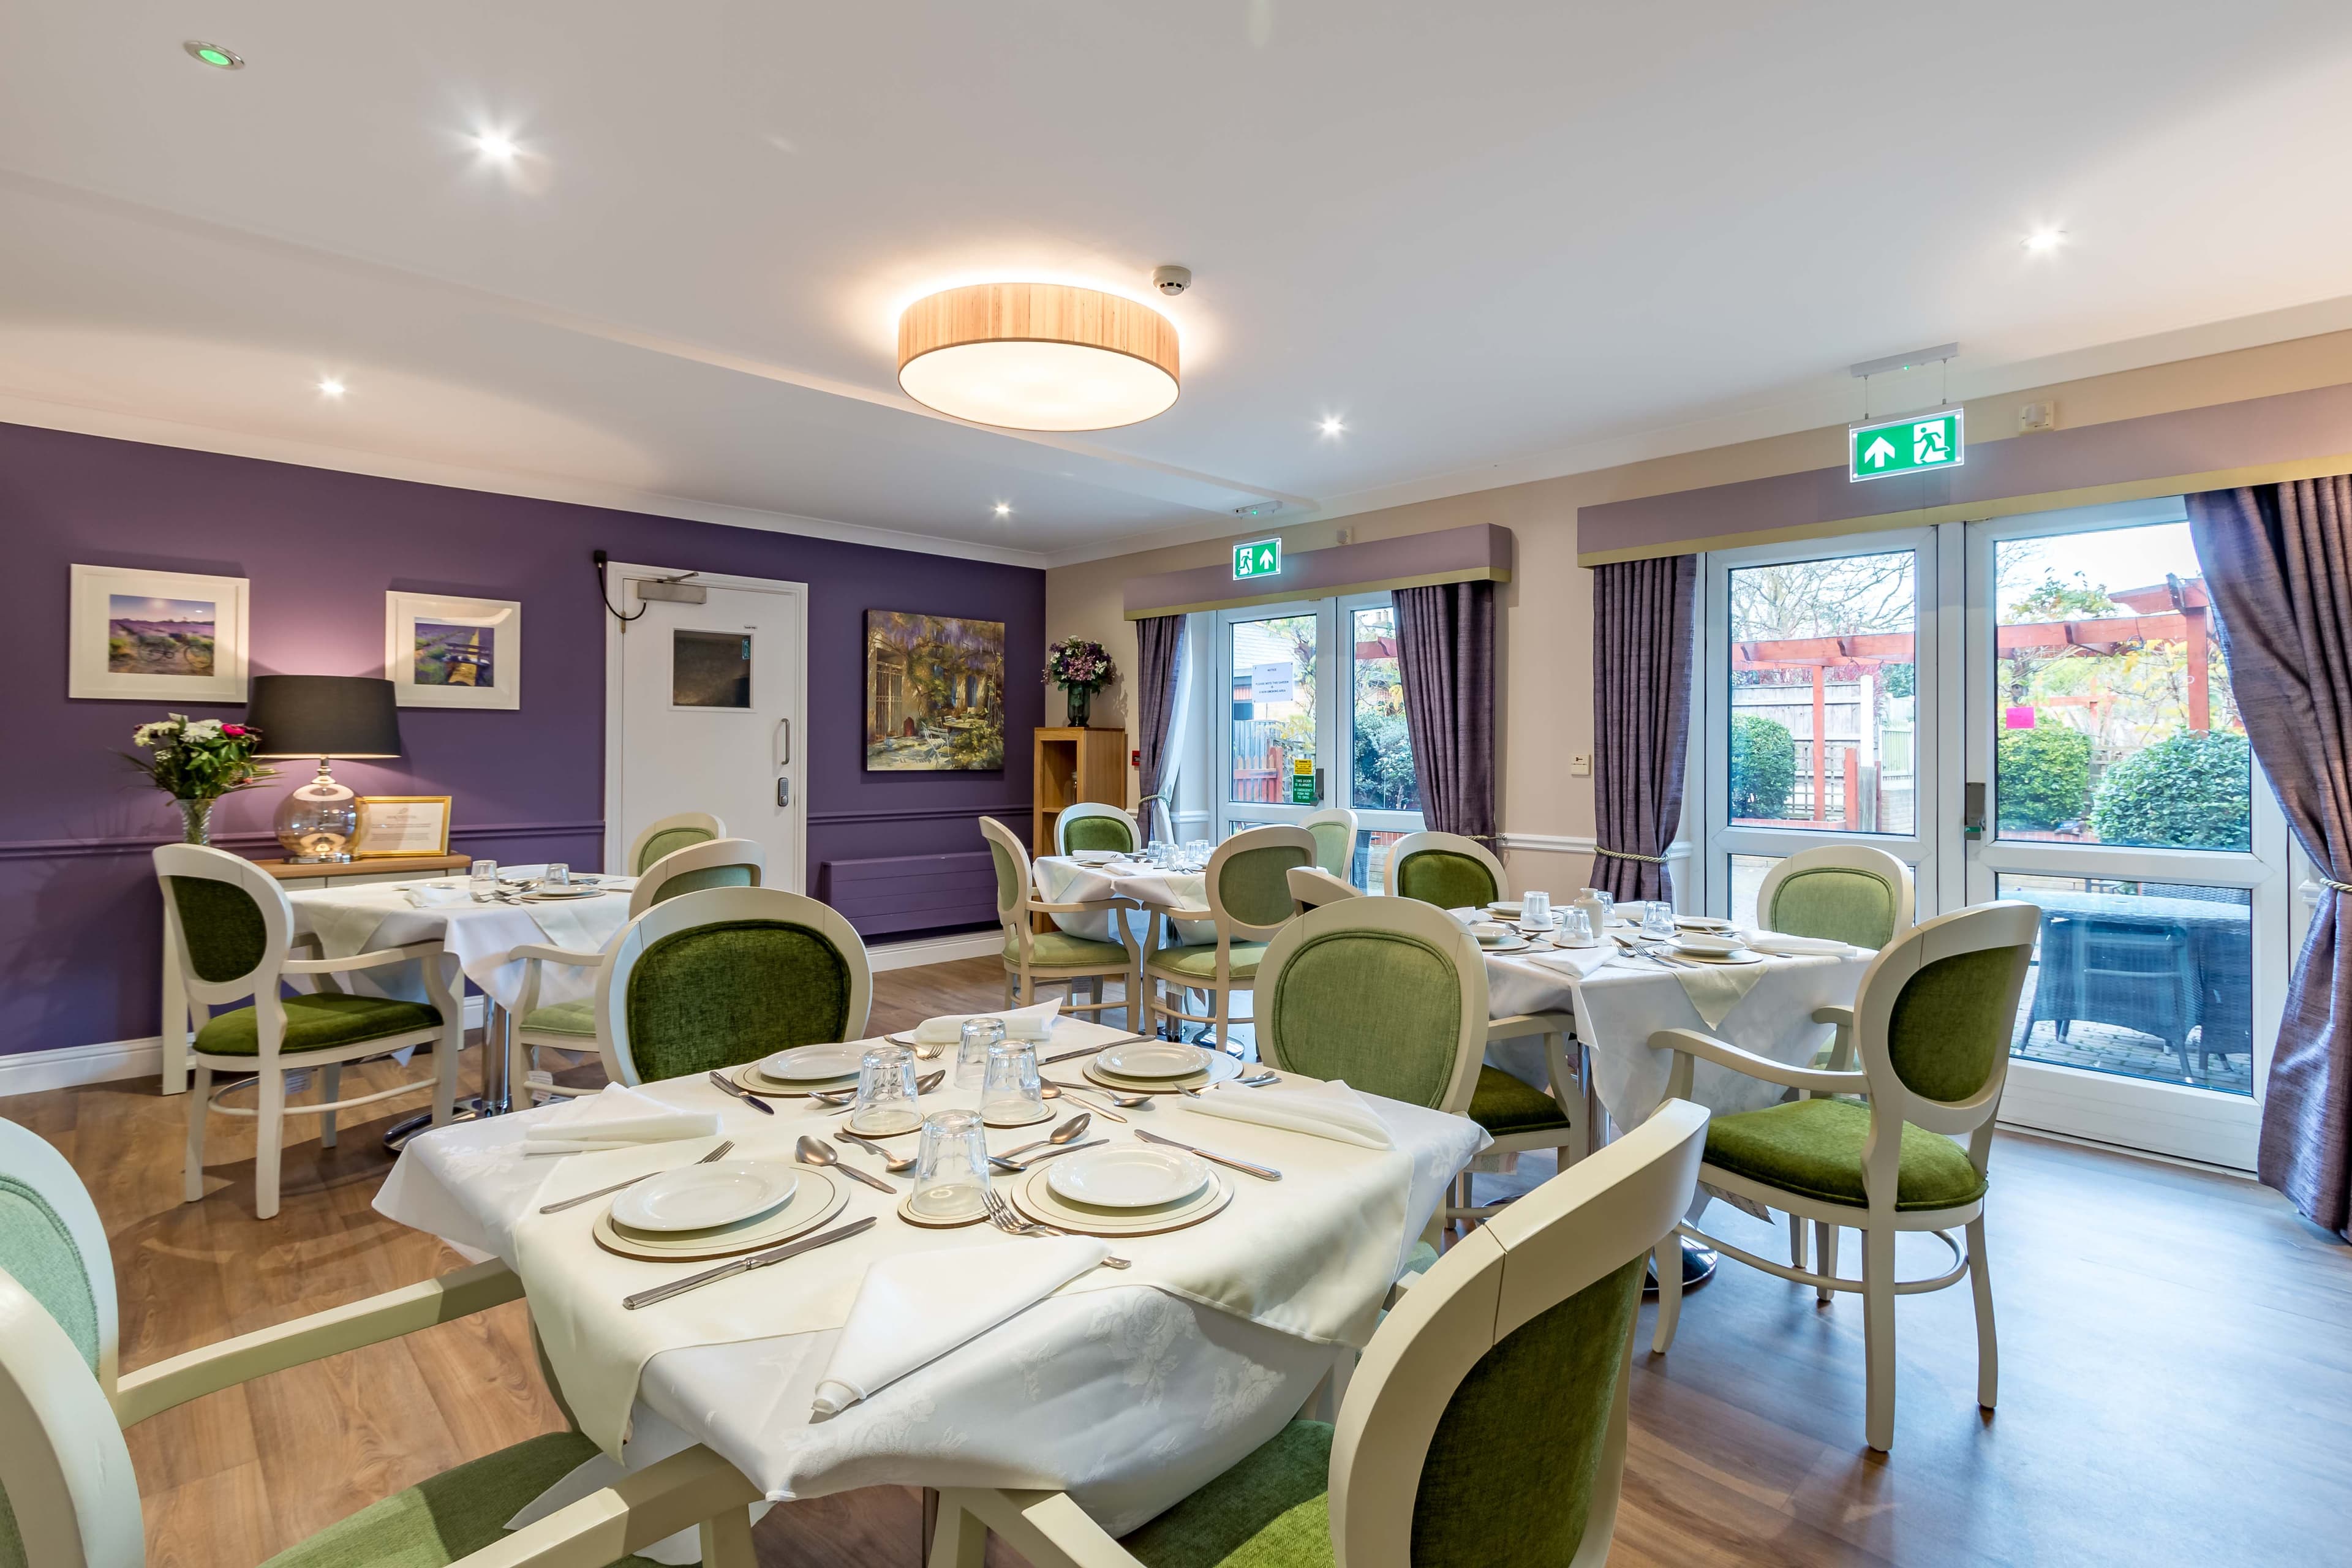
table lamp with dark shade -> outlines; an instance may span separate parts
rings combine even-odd
[[[257,758],[318,758],[318,776],[288,795],[276,815],[273,826],[289,861],[299,863],[347,862],[358,822],[354,792],[332,779],[330,759],[387,759],[403,754],[394,684],[385,679],[344,676],[266,675],[253,678],[245,723],[260,732]]]

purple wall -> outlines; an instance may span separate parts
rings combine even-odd
[[[0,1053],[152,1037],[158,1027],[160,908],[146,849],[178,834],[171,805],[117,758],[135,724],[163,712],[163,703],[66,699],[68,565],[92,563],[248,577],[252,673],[381,674],[386,589],[511,599],[527,605],[524,704],[517,712],[402,710],[405,756],[396,764],[345,763],[337,774],[363,793],[452,795],[454,850],[514,862],[562,858],[586,868],[601,862],[604,632],[589,555],[808,583],[808,854],[812,891],[827,860],[982,849],[974,817],[984,813],[1025,824],[1031,794],[1028,731],[1044,721],[1044,687],[1027,676],[1044,642],[1045,574],[1025,569],[0,425],[0,731],[10,740],[0,782]],[[862,770],[862,616],[869,606],[997,619],[1006,622],[1008,766],[1002,773],[868,774]],[[223,802],[214,816],[215,842],[247,854],[276,853],[267,825],[285,785],[275,783]],[[194,717],[234,717],[235,708],[190,706]]]

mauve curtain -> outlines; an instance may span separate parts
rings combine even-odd
[[[1180,679],[1185,654],[1185,616],[1179,615],[1144,618],[1136,623],[1139,669],[1136,689],[1141,827],[1147,840],[1152,837],[1151,814],[1156,803],[1169,824],[1168,837],[1173,838],[1172,805],[1160,795],[1173,777],[1166,763],[1177,721]]]
[[[1492,847],[1496,833],[1494,584],[1486,580],[1399,589],[1392,593],[1405,713],[1422,813],[1426,828],[1468,837]]]
[[[2197,552],[2218,616],[2231,686],[2252,744],[2305,853],[2326,882],[2292,977],[2268,1080],[2258,1148],[2258,1174],[2316,1224],[2343,1235],[2352,1224],[2352,964],[2338,903],[2352,888],[2352,475],[2190,495],[2188,504]]]
[[[1591,884],[1621,900],[1663,900],[1673,893],[1664,859],[1682,815],[1690,692],[1697,557],[1687,555],[1624,562],[1595,568],[1593,594],[1596,854]]]

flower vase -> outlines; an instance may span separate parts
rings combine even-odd
[[[1082,729],[1088,727],[1092,692],[1091,689],[1072,687],[1065,689],[1067,710],[1067,727]]]
[[[208,847],[210,818],[215,801],[211,799],[176,798],[175,802],[184,816],[184,843]]]

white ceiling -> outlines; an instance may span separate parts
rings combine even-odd
[[[918,535],[967,553],[1076,560],[1141,537],[1233,532],[1237,505],[1346,510],[1838,421],[1861,411],[1846,363],[1958,337],[1951,390],[1968,395],[2352,324],[2352,8],[2336,0],[1995,0],[1937,7],[1684,0],[1674,6],[1225,0],[1174,7],[1074,0],[831,5],[561,0],[60,5],[0,0],[0,416],[766,524]],[[894,385],[896,308],[933,288],[990,277],[1072,279],[1134,293],[1160,262],[1192,267],[1194,289],[1165,307],[1183,333],[1184,396],[1147,425],[1074,438],[967,427],[917,408]],[[511,171],[483,163],[467,134],[493,126],[525,149]],[[205,68],[179,49],[193,36],[242,51],[246,71]],[[2061,250],[2031,256],[2020,239],[2042,226],[2066,231]]]

